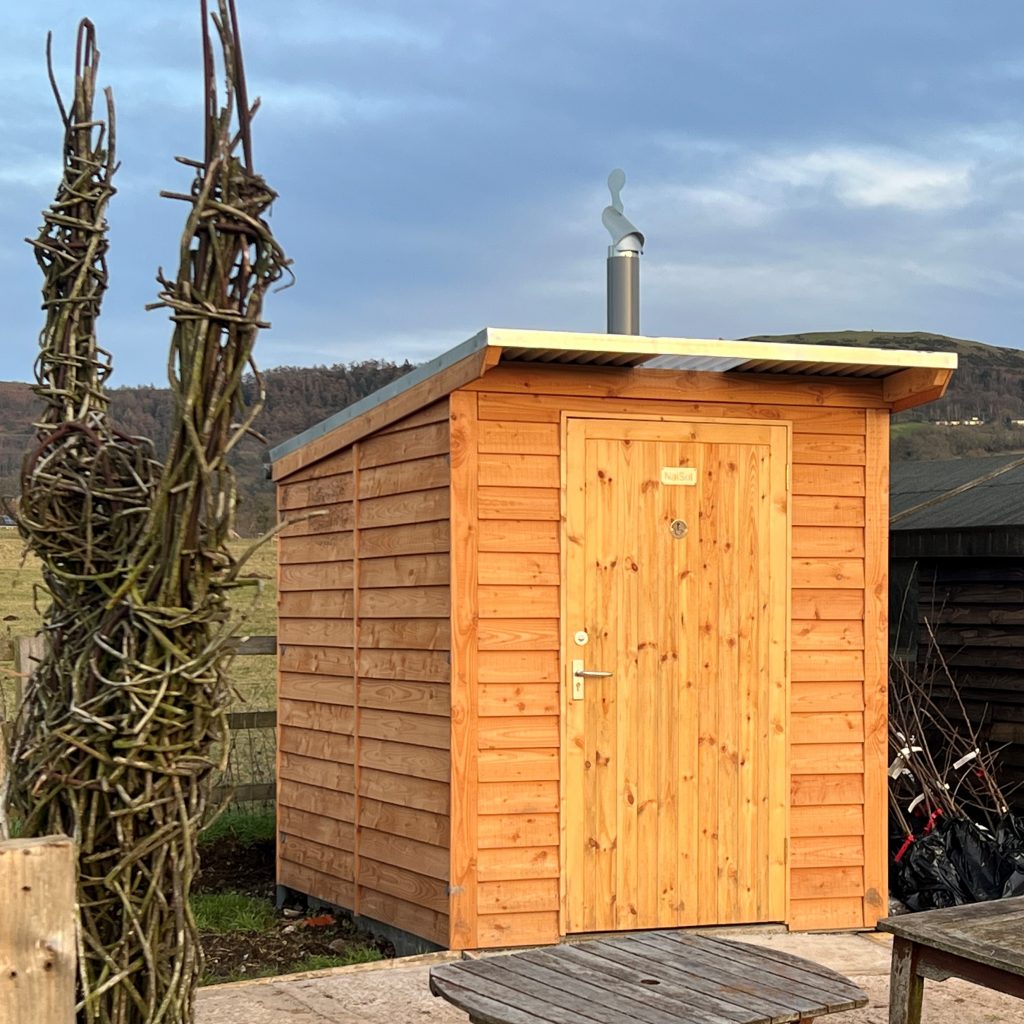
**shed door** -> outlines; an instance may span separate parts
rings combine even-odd
[[[566,515],[566,653],[565,812],[567,932],[782,920],[786,918],[788,552],[787,473],[788,427],[761,424],[571,419],[568,424]],[[572,660],[582,659],[584,671],[611,672],[607,677],[584,677],[582,700],[573,696]]]

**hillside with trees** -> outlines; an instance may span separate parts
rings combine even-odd
[[[1024,449],[1024,351],[924,333],[849,332],[760,336],[749,340],[951,351],[958,353],[961,362],[946,396],[937,402],[899,414],[894,421],[892,452],[894,461],[950,458]],[[313,368],[281,367],[265,371],[267,401],[257,425],[268,445],[253,438],[243,444],[233,460],[239,479],[239,529],[247,535],[265,530],[274,522],[273,488],[264,473],[267,446],[276,445],[410,371],[413,364],[368,360]],[[40,407],[28,384],[0,382],[0,496],[17,496],[21,459],[34,438],[32,422]],[[168,389],[145,386],[116,388],[111,391],[115,422],[126,432],[151,438],[162,455],[168,443],[171,398]]]

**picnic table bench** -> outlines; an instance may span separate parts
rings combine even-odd
[[[890,989],[890,1024],[920,1024],[925,979],[941,981],[954,977],[1024,999],[1024,896],[903,915],[882,920],[877,927],[894,935]]]
[[[766,1024],[812,1020],[819,1016],[866,1005],[868,996],[850,981],[831,970],[788,954],[729,940],[674,931],[657,931],[622,937],[569,944],[446,964],[430,970],[430,990],[468,1013],[473,1024]]]

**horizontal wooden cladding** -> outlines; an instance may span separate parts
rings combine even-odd
[[[865,469],[861,466],[802,465],[794,463],[792,471],[792,490],[795,495],[846,496],[863,497],[865,493]]]
[[[483,815],[478,820],[478,841],[480,849],[513,849],[525,847],[557,846],[559,842],[558,815],[553,813],[530,815]]]
[[[804,681],[791,683],[790,706],[791,712],[862,712],[864,708],[864,688],[862,682],[849,680],[835,681]]]
[[[359,625],[359,636],[360,646],[365,649],[396,649],[430,651],[446,651],[450,648],[451,630],[449,620],[445,618],[381,619],[363,618]]]
[[[850,836],[864,836],[864,808],[862,804],[833,804],[818,807],[800,805],[791,807],[791,837]]]
[[[478,482],[481,487],[543,488],[560,488],[560,459],[558,455],[515,454],[506,452],[489,454],[481,453],[478,460]]]
[[[499,684],[481,684],[478,688],[478,715],[483,718],[516,715],[558,715],[560,711],[560,692],[557,684],[548,683],[516,684]]]
[[[352,764],[354,760],[354,740],[352,736],[339,733],[312,730],[304,726],[294,727],[279,719],[278,744],[281,751],[324,760]]]
[[[793,682],[816,681],[823,679],[830,679],[834,681],[864,681],[864,653],[856,650],[842,651],[816,651],[794,650],[791,655],[791,678]]]
[[[555,424],[507,421],[495,422],[482,419],[478,425],[478,448],[481,455],[499,454],[552,456],[556,457],[560,455],[561,444],[559,426]]]
[[[354,908],[354,885],[352,881],[339,878],[333,875],[314,870],[303,865],[281,858],[278,865],[278,883],[306,895],[330,904],[349,909]]]
[[[818,406],[831,405],[850,408],[885,408],[880,381],[860,378],[808,378],[795,381],[782,379],[772,374],[725,374],[691,371],[653,370],[636,371],[631,369],[588,366],[585,375],[572,367],[508,364],[495,368],[483,378],[465,385],[465,390],[483,393],[510,393],[523,400],[530,395],[538,405],[545,399],[558,407],[569,397],[575,401],[641,399],[646,403],[664,399],[674,405],[680,400],[734,403],[755,403],[759,405]]]
[[[477,938],[481,948],[491,948],[516,945],[539,945],[556,943],[560,939],[558,913],[554,911],[545,912],[482,914],[477,917]]]
[[[572,410],[593,415],[650,415],[676,419],[741,419],[768,422],[792,422],[794,435],[802,433],[856,436],[865,434],[866,420],[863,410],[816,405],[790,405],[784,408],[776,404],[724,401],[660,400],[645,398],[642,402],[611,396],[596,398],[574,397],[571,402],[545,395],[516,395],[505,393],[487,393],[485,388],[478,396],[481,437],[487,436],[489,445],[499,446],[502,432],[510,427],[525,428],[552,426],[557,430],[563,408],[571,406]]]
[[[560,678],[559,659],[557,652],[542,651],[538,652],[488,652],[480,652],[478,663],[478,679],[480,683],[527,683],[558,682]]]
[[[306,466],[296,472],[282,476],[274,476],[280,483],[294,483],[314,480],[336,475],[353,470],[354,465],[353,450],[349,448],[335,452],[328,457]]]
[[[417,744],[365,737],[360,740],[359,754],[361,766],[386,772],[393,776],[410,776],[409,783],[418,778],[447,783],[451,777],[448,748],[438,748]],[[402,786],[407,785],[406,780],[392,779]]]
[[[348,531],[353,528],[354,516],[354,508],[351,502],[336,504],[307,509],[300,512],[285,512],[282,517],[290,524],[280,530],[281,539],[290,539]]]
[[[357,671],[362,680],[412,680],[426,682],[448,683],[450,677],[450,662],[446,652],[388,649],[360,649],[357,660]]]
[[[350,644],[348,648],[328,645],[311,645],[290,644],[279,640],[279,672],[284,673],[303,673],[327,676],[352,677],[354,668],[354,657]]]
[[[276,823],[278,832],[309,839],[329,847],[350,852],[354,851],[355,841],[355,830],[354,823],[331,818],[324,815],[285,806],[278,805]]]
[[[478,558],[478,575],[479,583],[485,585],[510,584],[533,584],[545,586],[558,585],[560,581],[560,566],[558,554],[522,553],[505,553],[480,551]]]
[[[793,868],[843,867],[848,866],[862,866],[865,861],[864,841],[862,836],[846,836],[840,837],[824,836],[794,837],[790,843],[790,861]]]
[[[792,531],[791,554],[797,558],[825,558],[848,557],[862,558],[865,553],[865,543],[864,528],[848,526],[793,526]]]
[[[864,741],[864,714],[859,711],[845,711],[841,712],[792,712],[790,718],[790,741],[795,744],[808,743],[858,743]]]
[[[360,499],[378,497],[447,486],[450,479],[450,465],[447,455],[441,454],[426,458],[399,462],[394,464],[371,469],[361,469],[359,476],[358,495]]]
[[[360,826],[393,836],[400,836],[436,847],[447,847],[450,833],[450,820],[446,814],[413,807],[404,807],[380,800],[362,797],[359,803],[358,813]],[[388,860],[384,855],[377,859]]]
[[[343,822],[355,822],[355,798],[353,794],[294,782],[289,779],[281,779],[278,784],[278,805],[288,807]]]
[[[478,910],[480,914],[523,913],[542,911],[557,911],[559,899],[559,884],[557,878],[525,878],[521,879],[481,882],[478,887]]]
[[[385,923],[390,926],[427,939],[441,946],[447,946],[449,934],[448,915],[416,904],[389,894],[360,887],[359,911],[361,916]]]
[[[863,743],[859,742],[835,743],[807,743],[791,745],[790,762],[792,774],[843,774],[864,772],[864,756]]]
[[[862,774],[849,774],[838,774],[792,775],[791,780],[791,806],[796,807],[820,807],[826,805],[845,805],[864,804],[864,782]]]
[[[398,618],[447,617],[450,613],[450,590],[448,586],[427,587],[373,588],[359,588],[357,603],[357,615],[375,618]]]
[[[282,833],[278,846],[280,860],[295,863],[324,875],[328,875],[344,880],[351,880],[354,875],[354,857],[353,853],[326,845],[304,837],[288,833]]]
[[[353,535],[351,530],[343,531],[312,536],[279,536],[277,540],[279,565],[286,565],[298,563],[310,563],[348,560],[353,557]]]
[[[449,853],[447,847],[412,839],[402,835],[376,830],[362,825],[359,834],[359,855],[384,863],[433,878],[448,881]]]
[[[866,445],[863,433],[858,435],[818,434],[812,433],[795,433],[792,442],[792,454],[794,463],[863,466],[866,460]]]
[[[864,633],[864,624],[862,620],[851,620],[831,619],[825,620],[811,619],[809,620],[793,620],[791,628],[792,650],[845,650],[850,649],[863,650],[865,642]]]
[[[440,683],[411,681],[406,682],[365,678],[360,681],[360,707],[411,713],[444,716],[450,712],[450,692],[448,686]],[[362,656],[380,653],[365,651]]]
[[[558,748],[543,748],[539,749],[494,749],[480,751],[478,757],[478,778],[480,783],[497,782],[536,781],[557,781],[560,776],[560,756]]]
[[[445,487],[374,498],[362,499],[359,503],[360,528],[369,530],[389,526],[400,526],[446,519],[449,513],[449,490]],[[360,534],[360,552],[365,555]]]
[[[278,616],[285,619],[292,618],[350,618],[353,613],[354,603],[352,589],[338,590],[280,592],[278,599]]]
[[[791,899],[797,900],[805,898],[825,898],[862,897],[864,893],[864,872],[862,866],[834,866],[809,868],[792,867],[790,874],[790,887]]]
[[[324,592],[351,589],[353,581],[353,560],[343,561],[322,561],[282,565],[279,569],[278,580],[279,593],[310,591],[318,591],[318,598],[323,596]]]
[[[367,797],[398,807],[437,814],[447,815],[449,810],[449,792],[447,777],[435,780],[423,777],[412,777],[385,769],[374,769],[364,765],[360,773],[358,789],[361,798]],[[395,755],[388,758],[377,756],[373,760],[395,764]],[[399,767],[412,762],[411,758],[400,763]]]
[[[537,879],[559,878],[559,849],[556,845],[542,847],[524,847],[509,849],[488,849],[480,850],[478,856],[478,881],[483,882],[539,878]]]
[[[278,489],[278,508],[285,513],[294,510],[304,510],[314,507],[350,501],[353,495],[353,473],[343,472],[307,481],[283,483]]]
[[[864,558],[841,558],[819,557],[817,558],[792,558],[791,563],[792,588],[824,589],[828,588],[864,590]]]
[[[559,743],[559,720],[557,716],[539,717],[523,716],[481,718],[478,722],[478,749],[557,747]]]
[[[391,710],[364,708],[360,710],[359,734],[363,744],[369,738],[445,750],[450,746],[450,722],[447,717],[408,713]]]
[[[351,618],[292,618],[278,617],[278,643],[282,645],[331,646],[342,648],[352,648],[354,633],[354,627]]]
[[[361,471],[397,463],[409,463],[448,453],[450,444],[448,421],[432,423],[372,436],[360,442],[358,452],[359,467]]]
[[[866,526],[865,497],[857,497],[826,495],[796,495],[791,502],[791,520],[794,528],[811,526],[860,527]]]
[[[558,783],[554,781],[522,781],[518,782],[480,782],[478,792],[478,810],[480,814],[523,814],[557,813],[559,808],[559,794]]]
[[[478,613],[481,619],[503,619],[515,616],[525,619],[533,619],[558,618],[560,611],[560,591],[558,586],[502,585],[489,585],[477,587]]]
[[[449,418],[449,405],[447,395],[439,400],[418,408],[415,412],[376,431],[377,435],[383,435],[394,434],[430,423],[447,422]]]
[[[479,519],[483,520],[490,519],[527,521],[536,520],[557,522],[560,518],[560,491],[556,488],[509,486],[479,486],[477,495]]]
[[[478,547],[480,552],[505,553],[509,552],[558,554],[560,550],[559,531],[559,522],[535,520],[499,520],[480,520],[479,525]]]
[[[282,699],[278,705],[278,721],[293,727],[350,735],[354,734],[355,716],[354,708],[332,703],[316,703],[311,701]]]
[[[360,532],[360,556],[367,559],[377,556],[419,554],[448,552],[450,548],[450,525],[447,519],[435,522],[425,522],[404,524],[400,530],[387,527],[367,528],[363,523]]]
[[[278,683],[278,698],[284,699],[353,706],[355,702],[355,686],[353,677],[330,676],[310,673],[279,672]]]
[[[864,619],[864,592],[855,590],[839,590],[823,588],[814,589],[794,589],[791,598],[791,613],[794,620],[843,620]]]
[[[798,931],[833,931],[865,927],[863,896],[836,897],[803,899],[791,898],[789,927]]]
[[[354,766],[350,763],[336,762],[282,751],[279,757],[278,774],[281,779],[341,792],[354,792],[355,779]]]
[[[527,618],[494,618],[481,621],[478,626],[478,638],[480,650],[527,650],[531,651],[558,650],[560,646],[560,631],[558,618]]]
[[[450,577],[450,559],[448,553],[441,553],[373,558],[362,558],[360,562],[360,586],[365,588],[392,587],[399,588],[448,584]]]
[[[439,913],[446,913],[448,905],[447,885],[445,880],[374,860],[359,853],[359,877],[360,897],[367,890],[372,890]]]

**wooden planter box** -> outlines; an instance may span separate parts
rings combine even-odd
[[[871,349],[490,330],[271,452],[281,515],[299,520],[280,535],[279,884],[447,948],[474,948],[552,942],[569,933],[772,921],[798,929],[871,927],[886,911],[886,579],[889,413],[939,397],[951,376],[955,355]]]

